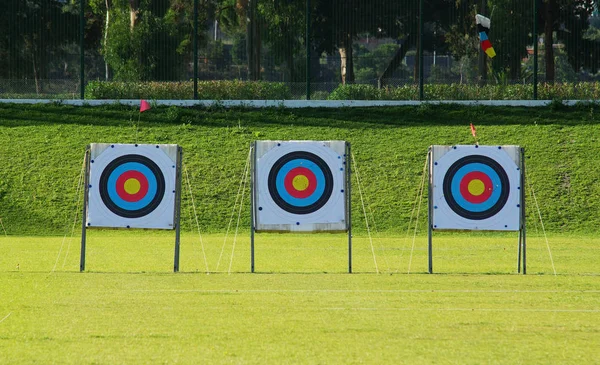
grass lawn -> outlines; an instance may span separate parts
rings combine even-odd
[[[516,274],[516,234],[434,234],[434,275],[427,274],[426,236],[411,237],[382,234],[373,236],[373,250],[367,236],[354,237],[354,275],[347,274],[347,243],[345,235],[256,235],[256,275],[249,272],[249,239],[246,231],[237,237],[232,261],[233,237],[220,234],[203,235],[201,244],[198,235],[186,231],[182,236],[181,271],[172,274],[173,232],[129,231],[88,231],[87,273],[79,273],[79,238],[0,236],[0,363],[112,363],[429,363],[596,363],[600,357],[600,282],[599,278],[600,238],[589,235],[550,235],[549,241],[557,273],[555,277],[544,236],[530,231],[528,243],[528,276]]]

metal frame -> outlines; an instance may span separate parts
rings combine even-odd
[[[520,153],[520,158],[521,166],[520,164],[521,174],[521,208],[520,212],[521,216],[521,226],[519,232],[518,255],[518,259],[517,272],[520,273],[521,271],[521,255],[523,262],[523,274],[526,275],[526,224],[525,201],[525,159],[524,148],[521,148]]]
[[[181,204],[182,166],[183,151],[182,147],[178,146],[176,166],[177,166],[176,181],[175,194],[176,192],[175,203],[175,215],[174,219],[175,223],[175,241],[174,264],[174,272],[179,272],[180,250],[180,226],[181,208]]]
[[[520,164],[519,168],[520,172],[520,205],[519,209],[520,221],[518,243],[518,259],[517,272],[520,273],[521,263],[521,256],[523,259],[523,274],[526,275],[526,226],[525,203],[525,161],[524,148],[520,148]],[[433,216],[433,202],[432,198],[433,180],[433,151],[430,145],[427,156],[428,174],[429,185],[428,188],[428,270],[429,274],[433,274],[433,265],[432,258],[433,254],[432,250],[433,230],[433,224],[432,220]]]
[[[255,210],[256,202],[255,179],[256,181],[256,141],[251,143],[251,152],[250,175],[251,173],[250,188],[251,192],[250,197],[250,213],[251,217],[250,222],[250,256],[251,260],[250,265],[251,274],[255,272],[255,240],[256,214]],[[350,143],[346,141],[345,143],[346,147],[345,152],[346,176],[345,188],[346,190],[346,211],[348,242],[348,273],[352,273],[352,246],[351,201],[351,147]]]
[[[85,168],[84,185],[84,192],[82,214],[82,235],[81,240],[80,263],[80,272],[84,272],[85,268],[86,242],[86,224],[88,203],[89,193],[89,176],[90,164],[91,146],[87,145],[85,153],[85,160],[84,164]]]
[[[174,272],[179,272],[180,246],[180,227],[181,205],[182,163],[183,150],[181,146],[178,146],[176,164],[177,167],[175,189],[175,209],[174,213],[175,235]],[[84,166],[85,164],[84,191],[82,217],[82,231],[81,240],[80,263],[80,272],[85,271],[85,263],[87,240],[87,228],[86,223],[89,198],[89,181],[90,165],[91,147],[89,144],[86,148]]]
[[[254,189],[255,183],[255,177],[256,147],[256,143],[255,141],[251,143],[251,150],[250,173],[251,177],[250,182],[250,188],[251,192],[250,199],[251,221],[250,219],[251,230],[250,234],[251,254],[251,272],[254,273],[255,271],[255,248],[254,244],[255,232],[255,220],[256,218],[254,209],[256,196]]]
[[[351,206],[351,146],[350,142],[346,142],[346,193],[346,207],[348,230],[348,273],[352,273],[352,241]]]

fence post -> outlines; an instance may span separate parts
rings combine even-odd
[[[424,76],[423,65],[423,44],[424,22],[423,18],[424,14],[424,0],[420,0],[419,15],[419,28],[418,33],[419,31],[418,50],[418,58],[419,76],[418,74],[419,80],[419,100],[424,100],[423,81]]]
[[[193,66],[193,79],[194,77],[193,86],[193,96],[194,100],[198,100],[198,0],[194,0],[194,9],[193,30],[194,34],[193,35],[193,55],[194,59]]]
[[[534,12],[533,33],[533,54],[534,52],[533,58],[534,62],[533,69],[533,100],[538,100],[538,0],[534,0],[534,7],[533,14]]]
[[[306,26],[306,41],[305,39],[306,47],[306,100],[311,100],[311,83],[310,85],[311,74],[310,70],[311,64],[310,36],[311,29],[310,25],[311,21],[311,0],[306,0],[306,12],[305,16]]]
[[[84,12],[85,4],[85,0],[80,0],[80,99],[84,100],[85,96],[85,89],[84,91],[85,83],[85,69],[84,44],[85,22],[85,10]]]

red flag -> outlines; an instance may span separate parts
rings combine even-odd
[[[140,113],[145,111],[151,109],[151,107],[149,103],[145,100],[141,100],[140,107]]]
[[[476,138],[476,130],[473,124],[471,122],[470,125],[471,132],[474,138]]]

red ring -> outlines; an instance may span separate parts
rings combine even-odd
[[[316,189],[317,184],[316,177],[313,172],[309,169],[304,167],[297,167],[290,170],[287,174],[284,179],[284,185],[286,190],[292,197],[297,198],[306,198],[313,194]],[[303,175],[308,179],[309,183],[307,189],[301,191],[296,189],[293,185],[293,179],[298,175]]]
[[[490,177],[486,174],[480,171],[473,171],[466,174],[462,179],[460,183],[460,192],[464,199],[471,203],[477,204],[485,202],[491,195],[493,191],[493,185]],[[483,182],[484,186],[484,191],[482,194],[477,196],[470,193],[468,189],[468,184],[474,180],[479,180]]]
[[[134,170],[130,170],[123,173],[117,178],[116,187],[116,191],[119,197],[124,200],[128,202],[135,202],[141,200],[148,192],[148,181],[145,175],[138,171]],[[134,194],[130,194],[126,192],[124,186],[126,181],[133,178],[137,180],[140,184],[140,190]]]

